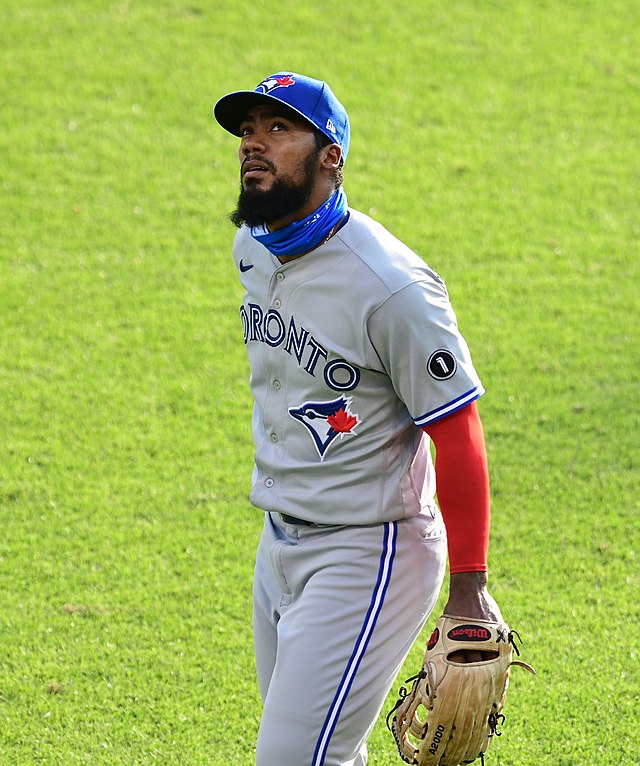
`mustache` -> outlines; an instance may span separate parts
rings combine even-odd
[[[266,167],[274,174],[276,173],[276,169],[274,163],[267,159],[260,156],[251,156],[251,155],[244,158],[241,165],[241,175],[244,171],[245,165],[249,162],[257,162]]]

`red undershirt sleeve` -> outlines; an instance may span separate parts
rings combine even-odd
[[[450,573],[455,573],[487,570],[490,520],[490,499],[487,455],[483,428],[476,404],[473,402],[457,411],[423,428],[434,443],[436,454],[435,462],[438,500],[447,531]]]

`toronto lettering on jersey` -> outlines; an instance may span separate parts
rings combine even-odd
[[[274,348],[280,348],[295,358],[299,366],[306,372],[315,377],[321,368],[325,383],[333,390],[342,392],[354,390],[360,381],[360,370],[341,358],[329,360],[329,353],[318,340],[305,328],[297,325],[294,318],[290,318],[288,325],[277,310],[271,309],[265,312],[258,304],[241,305],[240,311],[243,327],[245,345],[251,342],[260,342]]]

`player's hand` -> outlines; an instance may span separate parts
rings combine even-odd
[[[463,618],[488,620],[495,622],[503,621],[500,609],[496,602],[487,590],[487,576],[485,572],[454,573],[450,577],[450,587],[449,598],[443,613]],[[478,662],[493,659],[484,652],[478,652],[471,650],[464,650],[450,655],[450,660],[462,663]]]

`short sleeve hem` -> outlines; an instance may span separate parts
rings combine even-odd
[[[418,417],[413,419],[416,426],[423,427],[432,423],[447,415],[451,414],[474,401],[484,394],[485,390],[482,385],[477,385],[467,392],[445,404]]]

